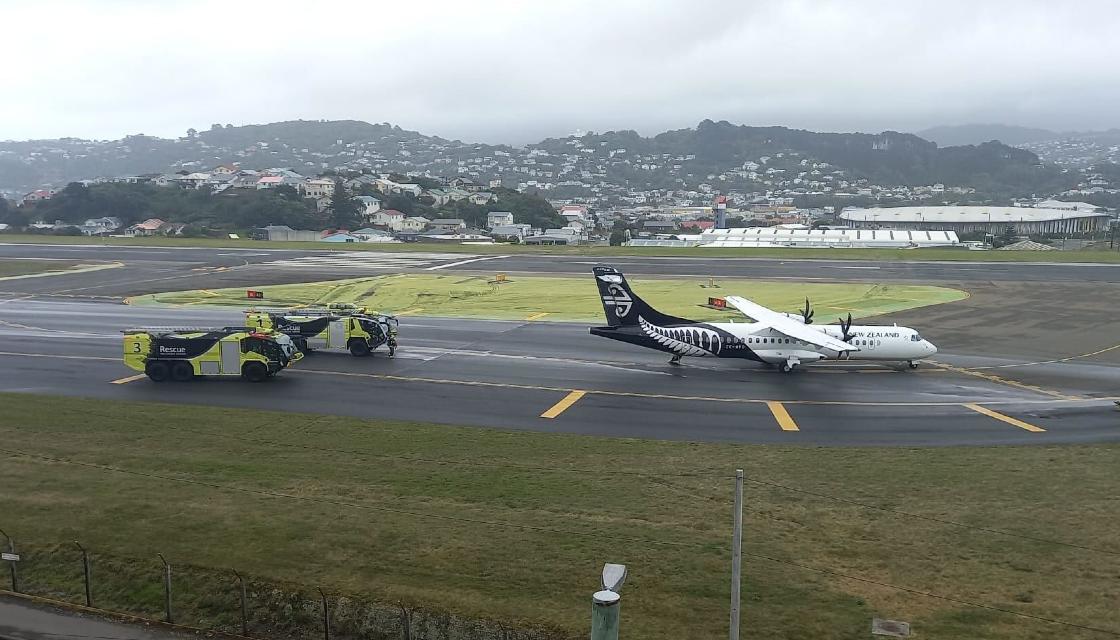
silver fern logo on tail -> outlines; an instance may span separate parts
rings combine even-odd
[[[711,329],[700,327],[659,327],[639,316],[639,323],[644,333],[665,348],[673,353],[684,356],[695,356],[718,355],[722,347],[722,339],[719,333]]]

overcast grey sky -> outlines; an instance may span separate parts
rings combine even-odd
[[[0,139],[58,137],[117,138],[134,132],[173,137],[217,123],[249,124],[294,119],[352,119],[392,123],[431,134],[474,141],[522,143],[581,130],[636,129],[644,134],[694,125],[704,118],[835,131],[917,130],[931,125],[997,122],[1063,130],[1120,127],[1120,2],[1004,0],[871,1],[626,0],[286,2],[104,0],[73,2],[1,0]]]

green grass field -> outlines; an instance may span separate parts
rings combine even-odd
[[[62,271],[74,267],[77,263],[72,261],[58,260],[0,259],[0,277],[6,277],[30,275],[55,271]]]
[[[845,260],[1021,262],[1089,262],[1112,263],[1120,262],[1120,252],[1106,251],[972,251],[953,249],[808,249],[786,248],[765,249],[757,248],[695,248],[580,246],[533,247],[503,244],[476,245],[416,243],[386,244],[302,242],[276,242],[203,238],[102,238],[0,234],[0,243],[55,244],[92,244],[122,246],[200,247],[342,251],[433,252],[479,254],[519,254],[523,253],[548,255],[611,256],[635,255],[658,256],[790,258]]]
[[[338,302],[359,303],[381,311],[436,316],[579,321],[593,322],[603,320],[603,310],[593,278],[514,276],[504,284],[494,284],[489,276],[404,274],[314,283],[253,287],[265,293],[264,305],[311,305]],[[718,279],[716,288],[708,288],[709,281],[648,278],[629,278],[634,289],[646,302],[667,313],[700,320],[742,319],[742,315],[705,308],[709,296],[742,295],[775,309],[793,312],[802,307],[806,296],[813,302],[817,322],[830,322],[850,312],[856,318],[963,299],[968,295],[960,290],[929,286],[804,283]],[[209,305],[247,307],[245,288],[161,293],[132,298],[132,304]]]
[[[93,550],[96,601],[103,607],[158,615],[161,603],[159,551],[175,564],[177,616],[183,623],[232,628],[236,606],[231,569],[250,575],[253,624],[285,630],[281,637],[313,637],[317,617],[292,594],[319,585],[334,595],[347,594],[348,614],[335,621],[341,634],[362,624],[355,602],[396,603],[506,624],[557,630],[560,637],[586,636],[590,597],[603,561],[625,562],[632,573],[623,591],[622,621],[624,637],[670,640],[725,637],[729,594],[728,546],[734,468],[745,468],[744,638],[866,638],[872,616],[910,621],[917,636],[931,638],[1097,638],[1097,634],[840,577],[851,576],[1027,614],[1120,631],[1120,609],[1116,608],[1120,446],[881,449],[750,446],[647,441],[477,429],[311,415],[55,398],[3,393],[0,397],[0,520],[26,556],[20,571],[29,590],[79,601],[80,567],[72,539]]]

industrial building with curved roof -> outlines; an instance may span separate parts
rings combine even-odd
[[[1080,210],[1003,206],[912,206],[898,207],[844,209],[838,217],[851,227],[867,229],[911,229],[955,231],[959,233],[982,232],[1000,233],[1010,225],[1017,234],[1074,233],[1093,233],[1107,229],[1111,215],[1097,210]]]

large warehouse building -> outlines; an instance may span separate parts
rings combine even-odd
[[[998,235],[1010,225],[1017,234],[1069,233],[1074,234],[1100,232],[1108,229],[1110,214],[1097,211],[1023,207],[951,206],[915,206],[842,210],[839,218],[852,227],[862,229],[889,229],[940,230],[961,233],[985,232]]]

